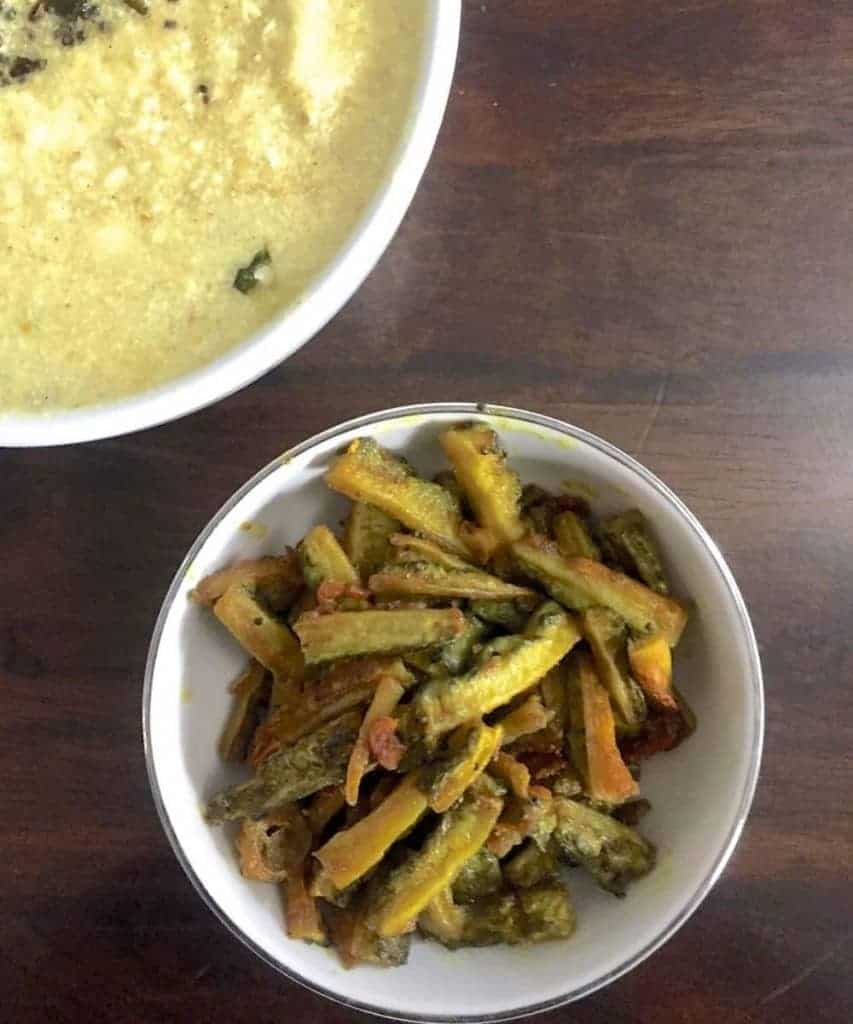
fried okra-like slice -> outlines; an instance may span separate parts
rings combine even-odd
[[[496,538],[499,545],[506,545],[521,538],[525,531],[521,518],[521,485],[517,474],[508,467],[505,453],[501,448],[495,431],[480,422],[456,427],[442,433],[438,439],[453,467],[454,473],[468,499],[479,524]]]
[[[601,563],[582,557],[564,558],[553,543],[537,535],[512,545],[512,552],[522,570],[537,580],[552,597],[568,608],[580,611],[596,606],[608,607],[622,617],[637,632],[660,631],[672,647],[676,645],[687,622],[687,610],[675,600],[655,592],[628,576],[610,569]]]
[[[457,608],[434,609],[373,610],[320,614],[310,613],[301,617],[294,626],[306,663],[311,664],[359,655],[386,653],[398,653],[444,643],[460,635],[465,629],[465,616]]]
[[[580,638],[579,629],[574,619],[553,603],[546,603],[535,612],[522,636],[501,638],[505,643],[495,642],[486,649],[480,663],[462,677],[433,680],[419,690],[412,703],[413,719],[419,725],[428,744],[464,722],[482,716],[506,703],[535,684],[569,651]]]
[[[445,488],[420,478],[406,461],[383,448],[370,438],[358,438],[351,442],[345,453],[338,457],[326,475],[326,482],[330,488],[354,500],[374,505],[412,530],[429,537],[448,549],[464,556],[468,553],[461,535],[462,518],[458,502]]]
[[[655,847],[638,832],[611,817],[583,804],[562,798],[554,798],[557,823],[552,835],[561,853],[573,862],[581,864],[594,878],[602,888],[617,895],[624,895],[629,882],[648,874],[655,864]]]
[[[228,788],[211,798],[205,813],[209,822],[216,824],[229,820],[260,817],[268,809],[303,798],[326,786],[343,782],[350,753],[356,739],[361,718],[359,712],[349,712],[299,740],[291,746],[280,749],[264,760],[251,780]]]

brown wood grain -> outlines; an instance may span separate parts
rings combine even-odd
[[[466,3],[460,64],[444,129],[423,186],[395,242],[357,296],[311,344],[252,388],[182,421],[131,437],[66,449],[0,452],[0,809],[0,1018],[19,1021],[352,1021],[363,1017],[317,999],[259,964],[206,911],[171,854],[148,794],[140,732],[142,674],[149,633],[171,575],[200,528],[228,495],[270,457],[318,430],[359,413],[413,401],[471,399],[518,405],[570,420],[602,435],[643,460],[686,500],[721,544],[743,588],[761,644],[767,687],[767,749],[754,810],[733,862],[702,908],[666,947],[627,977],[581,1003],[540,1019],[582,1024],[843,1022],[851,1018],[853,715],[853,343],[853,5],[839,0],[487,0]]]

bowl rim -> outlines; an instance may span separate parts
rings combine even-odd
[[[489,403],[443,402],[401,406],[362,415],[321,431],[278,456],[252,476],[217,511],[194,541],[172,580],[156,620],[146,662],[142,707],[142,729],[146,768],[157,813],[177,860],[206,905],[235,937],[272,968],[303,987],[342,1006],[390,1020],[424,1024],[492,1024],[519,1019],[565,1006],[597,991],[633,969],[664,945],[698,909],[726,867],[745,825],[757,785],[764,740],[764,694],[760,654],[746,604],[721,551],[693,513],[669,487],[634,458],[592,432],[552,417],[518,408]],[[465,416],[488,415],[535,425],[583,442],[637,474],[669,502],[686,522],[710,556],[736,608],[748,650],[754,742],[734,822],[711,869],[689,899],[655,938],[611,971],[565,995],[504,1012],[453,1015],[403,1014],[334,993],[283,965],[250,938],[220,909],[185,855],[173,830],[158,782],[151,745],[150,708],[154,671],[162,632],[191,563],[224,517],[255,487],[290,460],[348,431],[375,426],[388,420],[429,416],[436,413]]]
[[[34,413],[0,412],[0,447],[50,447],[115,437],[167,423],[226,398],[251,383],[298,351],[334,318],[359,289],[388,248],[414,198],[431,157],[446,110],[456,64],[461,26],[461,0],[429,0],[419,79],[402,134],[368,205],[332,260],[314,278],[299,297],[239,343],[204,364],[158,386],[100,404]]]

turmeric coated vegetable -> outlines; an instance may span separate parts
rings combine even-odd
[[[439,438],[442,447],[453,466],[454,472],[481,526],[495,537],[499,544],[505,545],[520,539],[525,532],[520,515],[521,485],[516,473],[508,468],[505,455],[493,430],[484,424],[472,424],[445,431]]]
[[[241,561],[205,577],[191,593],[191,597],[200,604],[212,607],[232,585],[238,584],[260,591],[267,605],[277,611],[285,610],[296,597],[303,584],[301,568],[294,552],[288,550],[285,554]]]
[[[628,630],[625,621],[608,608],[594,607],[582,612],[580,619],[584,636],[591,649],[598,678],[605,685],[617,715],[617,723],[622,731],[635,732],[646,717],[646,707],[643,694],[629,675],[628,654]],[[670,648],[661,637],[668,654]]]
[[[302,672],[303,656],[299,644],[290,629],[267,611],[248,588],[241,584],[233,584],[216,603],[213,610],[215,615],[249,653],[276,676],[288,677]]]
[[[343,547],[350,561],[362,579],[366,579],[389,561],[392,553],[390,538],[400,530],[400,523],[375,506],[362,502],[355,502],[347,519],[344,530]]]
[[[326,915],[331,942],[345,967],[351,968],[364,963],[385,967],[401,966],[407,962],[411,941],[409,934],[384,939],[367,926],[364,907],[359,903],[354,907],[338,908],[327,904]]]
[[[648,522],[639,510],[632,509],[606,519],[598,526],[607,557],[626,572],[636,576],[652,590],[665,595],[669,593],[659,550]]]
[[[407,663],[430,677],[441,677],[449,675],[456,675],[468,669],[472,662],[475,649],[486,633],[486,627],[475,617],[467,615],[464,628],[460,634],[447,642],[428,649],[405,653],[404,658]]]
[[[549,603],[537,610],[513,649],[504,654],[494,654],[461,678],[430,681],[418,691],[412,704],[414,715],[428,742],[468,720],[488,713],[532,686],[571,649],[580,637],[576,622],[555,604]]]
[[[511,599],[529,596],[533,593],[527,588],[520,587],[484,572],[472,569],[468,571],[451,570],[426,562],[386,566],[379,572],[370,577],[368,584],[370,590],[376,595],[425,598]]]
[[[485,622],[499,626],[514,633],[521,632],[530,616],[541,600],[537,597],[517,600],[478,599],[470,602],[470,612]]]
[[[553,716],[553,712],[546,710],[539,694],[532,694],[520,704],[499,720],[503,730],[502,746],[509,745],[519,738],[526,735],[539,732],[547,726]]]
[[[329,723],[290,746],[275,752],[259,766],[254,777],[247,782],[230,787],[213,797],[207,806],[206,815],[208,821],[215,824],[229,820],[258,817],[270,808],[305,797],[328,785],[342,782],[351,750],[356,738],[360,720],[358,713],[350,712]]]
[[[671,652],[665,638],[659,632],[633,639],[628,644],[628,655],[631,671],[650,701],[659,707],[674,711],[679,707],[672,689],[672,663]]]
[[[517,888],[529,888],[555,876],[558,869],[557,859],[551,842],[544,850],[534,840],[528,840],[523,847],[511,856],[504,864],[503,873],[507,881]]]
[[[325,944],[327,940],[326,932],[314,897],[310,892],[307,884],[308,860],[304,860],[290,872],[285,882],[286,902],[286,928],[288,937],[314,943]]]
[[[358,573],[333,533],[326,526],[320,525],[312,528],[299,544],[297,549],[301,564],[304,578],[307,585],[315,589],[325,582],[331,582],[347,584],[357,584],[361,581]]]
[[[315,853],[326,874],[338,889],[343,889],[362,876],[379,862],[393,843],[407,833],[427,810],[427,797],[419,788],[417,774],[405,777],[391,794],[374,810],[350,828],[337,833]]]
[[[414,531],[422,533],[455,552],[465,556],[467,549],[460,536],[462,519],[458,504],[447,490],[438,485],[420,479],[406,462],[384,449],[370,438],[359,438],[352,442],[346,452],[337,459],[325,477],[328,486],[354,500],[366,502],[376,506]]]
[[[370,767],[370,753],[369,736],[371,727],[377,719],[390,715],[399,702],[405,691],[400,682],[392,676],[386,674],[381,677],[375,691],[371,704],[362,721],[357,739],[350,757],[345,781],[344,792],[346,803],[354,807],[358,801],[359,789],[361,780]]]
[[[454,734],[455,746],[444,759],[440,759],[421,773],[421,785],[428,794],[430,808],[437,813],[442,813],[454,803],[486,768],[500,746],[503,731],[500,726],[490,727],[479,722],[469,727],[460,727],[459,735]]]
[[[410,649],[426,647],[445,642],[462,633],[465,627],[465,618],[462,612],[454,608],[439,609],[375,610],[333,613],[322,615],[311,613],[299,619],[294,628],[301,644],[305,662],[309,664],[357,655],[381,653],[399,653]]]
[[[579,556],[594,560],[600,560],[601,554],[584,522],[578,514],[571,510],[566,510],[555,515],[552,524],[553,533],[560,553],[566,558]]]
[[[624,895],[628,882],[649,873],[655,863],[655,847],[635,830],[592,808],[571,800],[555,798],[554,803],[557,821],[553,836],[560,851],[573,861],[579,863],[589,871],[601,887],[617,895]]]
[[[260,706],[269,693],[269,686],[267,672],[261,664],[253,659],[247,668],[231,687],[234,697],[231,710],[219,742],[219,753],[224,761],[241,761],[245,759],[252,736],[258,724],[258,715]]]
[[[374,656],[339,660],[319,675],[304,679],[299,693],[273,710],[267,719],[257,730],[252,746],[252,763],[256,765],[281,745],[291,743],[312,732],[324,723],[353,708],[370,701],[381,679],[389,675],[404,687],[413,681],[412,676],[398,658]]]
[[[574,933],[576,923],[574,910],[567,890],[555,881],[541,883],[530,888],[500,893],[462,907],[454,905],[449,894],[440,894],[420,917],[419,923],[422,929],[450,948],[493,945],[499,943],[516,944],[569,938]]]
[[[451,887],[453,899],[456,903],[470,903],[496,892],[502,887],[503,881],[500,861],[484,845],[464,863]]]
[[[369,920],[380,936],[400,935],[414,927],[416,918],[433,897],[453,882],[465,863],[484,843],[502,808],[502,802],[499,797],[483,792],[469,792],[461,802],[441,817],[438,825],[418,852],[406,863],[392,873],[385,891],[370,914]]]
[[[302,863],[310,848],[311,838],[310,831],[298,807],[291,803],[269,813],[256,821],[244,820],[236,840],[241,873],[248,879],[260,881],[282,881]]]
[[[412,562],[418,563],[427,562],[450,571],[457,571],[461,572],[472,571],[477,568],[468,561],[449,551],[433,541],[419,536],[398,533],[391,536],[390,541],[393,552],[392,557],[393,561],[401,563]]]
[[[570,689],[573,762],[584,779],[589,796],[595,800],[610,804],[621,803],[638,793],[638,787],[623,761],[616,743],[614,718],[607,692],[601,684],[588,654],[578,651],[571,658]]]
[[[581,611],[599,604],[610,608],[625,619],[633,629],[640,632],[655,630],[662,632],[671,647],[676,645],[687,622],[687,610],[673,599],[656,593],[634,579],[587,558],[563,558],[553,544],[542,537],[534,536],[513,545],[512,550],[521,567],[540,582],[553,598],[569,608]]]

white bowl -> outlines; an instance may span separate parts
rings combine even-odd
[[[688,509],[651,473],[621,451],[589,433],[556,420],[520,410],[464,404],[438,404],[390,410],[345,423],[304,442],[260,471],[223,506],[197,539],[173,581],[156,624],[147,665],[143,707],[147,765],[157,808],[176,855],[205,902],[244,943],[272,966],[316,992],[360,1009],[405,1020],[501,1020],[546,1009],[588,994],[632,968],[673,935],[704,898],[726,864],[746,819],[758,773],[763,734],[763,698],[759,657],[747,611],[734,580],[718,549]],[[213,618],[188,600],[188,592],[202,576],[238,558],[273,552],[297,541],[317,520],[337,524],[347,504],[324,486],[323,474],[333,456],[352,438],[367,434],[408,457],[426,475],[443,466],[435,435],[447,424],[464,419],[483,419],[494,426],[523,480],[556,489],[567,477],[593,487],[598,510],[639,507],[655,522],[676,592],[693,598],[697,607],[676,655],[676,677],[698,716],[698,730],[683,746],[644,765],[642,789],[654,806],[642,829],[659,846],[659,865],[620,901],[597,889],[577,870],[569,875],[579,923],[573,939],[526,948],[497,947],[449,952],[433,942],[415,941],[407,966],[388,970],[371,966],[345,971],[331,951],[287,939],[276,887],[245,881],[238,872],[231,842],[224,829],[207,826],[200,813],[206,797],[246,773],[221,764],[215,746],[230,703],[226,688],[245,658]]]
[[[431,0],[423,52],[423,67],[411,115],[390,172],[341,252],[296,303],[285,308],[280,315],[244,342],[207,365],[152,390],[110,403],[77,409],[35,414],[0,413],[0,447],[31,447],[75,443],[129,433],[175,419],[218,400],[244,387],[301,348],[340,310],[366,278],[388,246],[412,200],[432,152],[446,106],[455,65],[460,30],[461,0]]]

